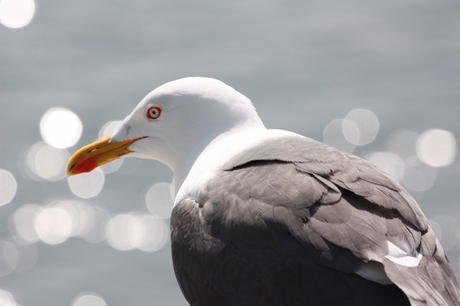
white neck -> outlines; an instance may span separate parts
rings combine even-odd
[[[187,197],[198,201],[199,194],[206,182],[210,179],[230,161],[234,156],[243,151],[258,145],[268,140],[275,140],[279,138],[289,136],[304,137],[295,133],[282,130],[268,130],[264,127],[257,127],[259,128],[246,129],[220,135],[209,144],[194,161],[185,165],[175,173],[175,187],[176,195],[175,204]]]
[[[241,149],[241,145],[246,146],[245,141],[243,141],[249,137],[254,141],[253,137],[250,135],[259,134],[267,129],[262,125],[258,125],[250,128],[246,127],[236,128],[221,134],[209,141],[198,143],[190,150],[183,150],[181,151],[189,153],[179,159],[181,162],[172,167],[171,167],[174,173],[174,180],[176,195],[177,196],[181,187],[193,171],[197,175],[201,172],[217,169],[228,160],[227,156],[231,156]],[[239,145],[235,146],[236,137]]]

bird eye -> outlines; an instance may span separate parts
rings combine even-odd
[[[149,119],[158,119],[161,113],[161,108],[156,106],[153,106],[148,108],[146,115]]]

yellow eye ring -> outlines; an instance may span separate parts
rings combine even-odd
[[[152,119],[158,119],[160,117],[161,113],[161,108],[156,106],[153,106],[148,108],[146,114],[147,118]]]

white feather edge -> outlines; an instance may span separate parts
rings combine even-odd
[[[388,277],[385,272],[383,265],[379,261],[381,260],[370,260],[369,262],[363,263],[359,269],[354,273],[364,278],[378,283],[387,285],[393,283]],[[387,241],[388,253],[385,257],[389,260],[399,265],[407,267],[414,267],[418,266],[423,256],[418,253],[414,255],[410,254],[389,241]]]

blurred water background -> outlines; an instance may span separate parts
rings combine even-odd
[[[417,200],[434,227],[458,276],[459,272],[460,164],[457,154],[460,126],[460,3],[455,1],[284,1],[94,1],[0,0],[0,186],[0,305],[97,305],[186,305],[173,275],[168,238],[171,172],[158,162],[129,159],[106,166],[100,171],[68,181],[64,174],[65,162],[78,148],[110,132],[149,91],[165,82],[185,76],[209,76],[221,79],[252,99],[267,127],[292,130],[371,160],[401,182]]]

